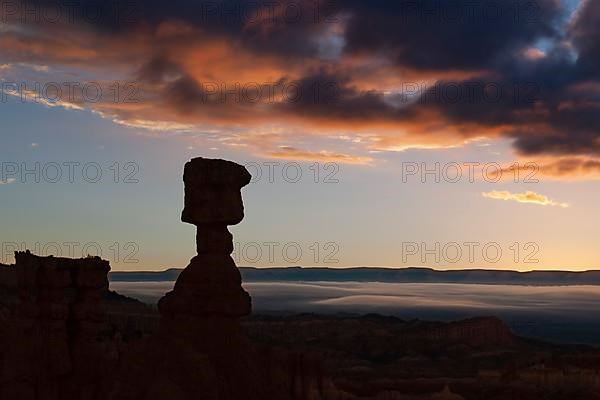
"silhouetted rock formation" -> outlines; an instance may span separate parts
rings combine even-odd
[[[341,399],[330,381],[314,367],[315,362],[287,352],[255,348],[243,333],[238,318],[249,314],[251,310],[250,296],[242,289],[240,273],[230,255],[233,250],[232,236],[226,226],[239,223],[245,214],[240,189],[250,182],[251,176],[244,167],[228,161],[197,158],[187,163],[184,171],[185,193],[185,207],[182,214],[182,221],[197,225],[197,254],[179,276],[173,290],[158,301],[161,319],[157,333],[133,347],[123,360],[111,399],[126,400],[152,400],[156,399],[183,400],[200,399],[223,400],[312,400]]]
[[[7,266],[9,265],[0,264],[0,324],[3,318],[7,318],[16,301],[17,281],[16,269],[15,269],[14,265]],[[2,326],[0,326],[0,335],[2,332]],[[1,354],[2,349],[0,349]]]
[[[185,166],[185,206],[181,219],[197,226],[197,254],[179,277],[173,290],[159,301],[160,320],[155,333],[140,340],[124,343],[122,334],[129,322],[116,318],[117,333],[106,329],[109,324],[103,305],[115,306],[114,312],[127,309],[139,315],[146,313],[138,304],[108,291],[109,263],[96,257],[77,260],[34,256],[28,252],[16,253],[16,268],[18,299],[9,334],[5,335],[7,352],[0,355],[4,360],[0,384],[0,400],[274,400],[343,400],[349,397],[338,391],[321,369],[319,359],[313,355],[252,345],[243,332],[238,318],[251,312],[250,296],[242,289],[240,273],[230,255],[233,249],[232,236],[226,226],[241,222],[244,212],[240,189],[250,182],[250,175],[242,166],[223,160],[194,159]]]
[[[250,314],[250,296],[242,287],[242,278],[230,254],[233,250],[233,238],[226,225],[238,224],[244,217],[244,209],[240,189],[250,183],[251,176],[245,168],[229,161],[197,158],[186,164],[183,179],[185,186],[185,205],[180,220],[197,225],[196,248],[198,254],[178,277],[174,290],[166,295],[158,304],[162,315],[168,318],[180,316],[225,316],[238,317]]]
[[[103,388],[111,366],[116,365],[117,357],[116,349],[112,342],[103,340],[106,320],[101,302],[103,292],[107,290],[108,285],[107,274],[110,269],[108,262],[98,258],[72,259],[36,256],[28,252],[16,252],[16,270],[18,285],[18,299],[15,316],[7,335],[10,346],[6,349],[1,378],[0,391],[2,399],[36,400],[41,399],[101,399]]]
[[[13,265],[8,265],[0,264],[0,290],[13,290],[17,285],[17,278],[16,271]]]
[[[197,225],[197,255],[178,277],[174,290],[166,295],[159,303],[159,308],[164,317],[170,318],[180,316],[201,316],[234,317],[249,315],[251,308],[250,296],[241,288],[241,275],[230,255],[233,250],[232,236],[226,226],[240,223],[244,216],[241,189],[250,182],[251,176],[244,167],[229,161],[196,158],[186,164],[184,172],[185,194],[185,205],[182,215],[182,221]]]
[[[240,223],[244,215],[240,188],[249,183],[251,177],[244,167],[228,161],[197,158],[187,163],[184,171],[185,195],[185,205],[182,215],[182,221],[197,225],[197,254],[179,276],[173,290],[165,295],[159,302],[159,310],[162,316],[158,333],[151,339],[153,351],[159,349],[157,363],[169,366],[169,372],[165,371],[153,378],[155,392],[173,392],[170,398],[180,399],[199,398],[231,399],[240,398],[265,398],[258,393],[265,390],[266,381],[259,376],[263,370],[255,365],[250,353],[252,347],[243,334],[237,318],[249,314],[251,309],[250,295],[242,289],[240,273],[230,255],[233,249],[232,235],[228,231],[227,225]],[[211,375],[213,379],[224,381],[223,385],[209,385]],[[262,387],[256,382],[263,382]]]

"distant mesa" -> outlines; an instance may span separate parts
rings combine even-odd
[[[325,281],[336,282],[375,282],[398,283],[440,283],[537,286],[600,285],[600,271],[594,270],[581,272],[544,270],[527,272],[522,272],[506,270],[436,270],[429,268],[384,268],[366,267],[344,268],[309,267],[281,267],[263,268],[245,267],[239,267],[244,282],[321,282]],[[142,272],[112,272],[109,279],[114,282],[125,281],[175,281],[183,269],[172,268],[165,271]]]

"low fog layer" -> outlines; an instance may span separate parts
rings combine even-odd
[[[448,320],[485,315],[495,315],[504,319],[518,334],[562,342],[597,343],[600,336],[600,318],[596,312],[600,306],[600,287],[590,286],[538,287],[499,285],[387,283],[276,283],[247,283],[243,286],[252,294],[254,311],[260,313],[284,312],[353,313],[377,313],[396,316],[406,319],[414,318]],[[155,303],[164,293],[172,288],[174,282],[112,282],[111,289],[146,302]]]

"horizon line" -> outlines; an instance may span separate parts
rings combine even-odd
[[[405,266],[401,267],[385,266],[351,266],[343,267],[321,266],[302,266],[298,265],[259,267],[255,266],[243,266],[236,266],[242,268],[260,270],[279,269],[324,269],[342,271],[346,270],[367,269],[405,270],[412,269],[417,269],[428,270],[436,272],[465,272],[474,271],[497,272],[511,272],[521,274],[540,272],[565,273],[578,273],[576,274],[595,272],[600,272],[600,267],[583,270],[557,269],[536,269],[530,270],[502,269],[494,269],[479,267],[471,268],[445,269],[441,269],[425,266]],[[111,271],[108,273],[160,273],[172,270],[182,270],[186,267],[172,267],[161,270],[117,270]]]

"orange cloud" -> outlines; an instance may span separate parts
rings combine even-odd
[[[592,180],[600,179],[600,160],[588,157],[541,157],[539,158],[521,162],[517,162],[503,168],[502,170],[503,176],[515,177],[515,174],[523,179],[537,179],[536,174],[547,178],[559,180],[577,180],[581,179]]]
[[[372,162],[372,158],[368,157],[355,156],[347,154],[333,152],[324,150],[320,151],[310,151],[302,150],[287,146],[282,146],[279,150],[266,152],[264,155],[274,158],[315,161],[324,162],[333,162],[349,164],[368,165]]]
[[[385,52],[343,51],[349,38],[344,36],[349,14],[336,15],[338,23],[321,25],[312,23],[307,27],[285,25],[280,9],[275,9],[276,19],[268,18],[268,13],[259,13],[263,19],[240,26],[240,32],[203,21],[186,20],[186,15],[177,13],[159,18],[153,23],[143,17],[121,30],[98,31],[92,24],[80,21],[20,25],[16,13],[6,23],[10,28],[0,36],[1,53],[0,80],[28,83],[30,89],[34,83],[88,81],[84,76],[103,77],[99,83],[107,95],[115,81],[135,83],[135,102],[112,101],[112,97],[91,103],[84,101],[77,90],[74,98],[44,105],[75,109],[88,109],[117,123],[154,132],[214,133],[225,139],[224,145],[246,147],[256,154],[276,158],[333,161],[364,165],[373,162],[369,152],[456,148],[484,137],[490,139],[516,136],[522,140],[518,149],[533,156],[546,157],[540,165],[540,174],[561,179],[573,177],[600,178],[599,139],[594,131],[597,103],[580,99],[582,95],[597,94],[600,83],[593,79],[570,85],[556,108],[552,102],[539,101],[530,106],[515,100],[515,94],[529,94],[528,87],[513,89],[509,79],[503,82],[502,71],[490,70],[486,63],[463,64],[460,56],[456,65],[446,65],[443,46],[438,48],[442,64],[405,64]],[[326,87],[329,79],[335,79],[338,90],[330,101],[313,101],[305,95],[300,101],[291,101],[282,94],[282,88],[305,80],[308,88],[319,82]],[[503,86],[504,96],[498,99],[490,93],[470,100],[465,90],[456,100],[452,95],[465,82],[476,83],[478,79]],[[312,49],[319,42],[336,43],[337,50],[325,57]],[[522,52],[532,67],[544,57],[533,47]],[[418,104],[417,98],[430,90],[451,98],[430,97],[431,103]],[[581,120],[573,130],[583,130],[577,141],[569,140],[570,126]],[[23,71],[26,64],[44,66],[45,71]],[[335,143],[330,137],[347,136],[358,139]],[[406,92],[414,92],[418,86],[418,94],[407,99]],[[258,86],[263,87],[259,98],[253,90]],[[275,136],[263,136],[264,131],[278,132]],[[387,35],[380,38],[395,39],[396,35]],[[215,87],[226,95],[214,94]],[[589,158],[576,158],[587,153]],[[580,110],[587,119],[577,115]]]
[[[550,199],[546,196],[532,191],[528,191],[524,193],[512,193],[508,191],[493,191],[489,192],[482,192],[483,197],[499,200],[511,201],[515,201],[520,203],[524,203],[535,204],[545,206],[558,206],[562,208],[566,208],[570,206],[566,203],[561,203],[554,201]]]

